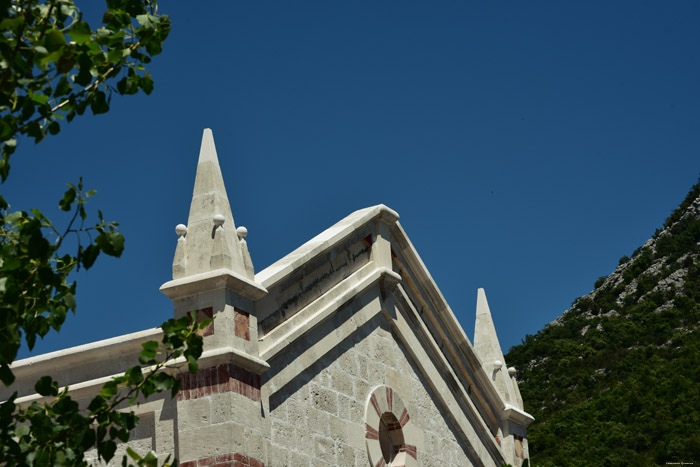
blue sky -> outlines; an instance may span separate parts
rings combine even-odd
[[[150,68],[156,85],[152,96],[115,96],[109,114],[77,118],[59,134],[37,145],[21,140],[9,178],[0,191],[18,209],[40,208],[60,223],[56,207],[67,182],[83,176],[87,187],[99,189],[89,208],[121,223],[127,246],[122,259],[101,258],[90,272],[78,274],[78,313],[67,320],[63,331],[37,344],[36,351],[44,352],[152,327],[173,316],[170,302],[157,288],[170,279],[176,224],[186,223],[202,129],[212,128],[236,223],[249,228],[248,243],[257,272],[353,211],[380,202],[392,207],[466,332],[472,338],[477,287],[485,287],[504,352],[557,317],[600,276],[611,273],[618,261],[645,241],[681,201],[700,173],[700,3],[693,1],[655,2],[367,2],[260,2],[244,1],[193,3],[163,1],[159,9],[172,17],[173,31]]]

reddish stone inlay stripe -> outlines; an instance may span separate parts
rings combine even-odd
[[[377,400],[375,394],[372,394],[370,401],[374,408],[377,414],[380,417],[380,419],[382,414]]]
[[[410,418],[410,417],[406,408],[405,407],[400,418],[399,422],[401,427],[405,426],[408,422]]]
[[[261,401],[260,388],[260,376],[230,363],[201,369],[194,375],[187,373],[181,373],[178,377],[181,382],[180,389],[177,396],[177,400],[185,400],[194,399],[218,393],[235,392],[255,401]]]
[[[391,412],[393,409],[393,390],[389,387],[387,385],[386,390],[386,395],[388,406],[388,407],[387,411]]]
[[[261,467],[265,467],[264,463],[254,458],[236,453],[232,453],[204,458],[193,461],[183,462],[179,464],[182,467]]]
[[[234,317],[235,329],[234,327],[235,336],[245,339],[246,341],[250,341],[250,324],[249,313],[246,312],[237,308],[234,308]]]
[[[372,427],[368,424],[367,423],[365,427],[366,431],[366,438],[369,439],[378,439],[378,431]]]
[[[386,465],[386,463],[383,457],[382,456],[378,462],[377,461],[376,467],[385,467]]]

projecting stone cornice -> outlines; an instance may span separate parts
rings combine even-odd
[[[501,413],[501,418],[502,420],[511,422],[526,428],[535,420],[531,415],[507,403]]]
[[[287,255],[266,268],[255,275],[256,281],[268,289],[311,260],[325,252],[357,232],[358,228],[368,224],[375,220],[379,220],[386,224],[394,224],[399,218],[399,214],[385,205],[381,204],[356,211],[305,243]]]
[[[172,300],[178,300],[189,296],[200,295],[204,293],[216,290],[227,289],[235,291],[237,294],[250,300],[255,301],[266,295],[267,291],[264,287],[253,281],[228,269],[218,269],[212,271],[196,274],[167,282],[160,287],[160,291],[166,295]]]

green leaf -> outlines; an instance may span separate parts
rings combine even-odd
[[[35,389],[37,393],[43,396],[54,396],[58,395],[58,384],[49,376],[43,376],[35,383]]]
[[[3,120],[0,120],[0,141],[5,140],[13,134],[13,127],[7,123]]]
[[[157,350],[159,345],[157,341],[149,341],[142,344],[143,349],[139,356],[139,362],[142,364],[151,364],[155,362],[155,358],[157,354]]]
[[[92,244],[87,247],[87,248],[79,250],[79,259],[81,263],[86,270],[90,268],[94,264],[100,252],[100,248]]]
[[[154,84],[152,78],[151,80],[150,75],[147,75],[139,79],[139,84],[141,88],[144,92],[145,94],[150,95],[154,88]]]
[[[139,85],[136,81],[140,78],[137,76],[124,76],[117,84],[117,89],[120,94],[125,95],[132,95],[138,93]]]
[[[103,458],[108,463],[114,456],[116,449],[116,443],[111,440],[106,440],[98,444],[98,455]]]
[[[44,43],[48,51],[54,51],[60,48],[66,44],[65,38],[63,33],[54,29],[50,29],[45,35],[45,39]]]
[[[128,379],[128,383],[135,386],[136,385],[143,381],[143,377],[141,369],[139,366],[135,366],[128,369],[125,373],[125,375]]]
[[[72,203],[75,201],[77,195],[77,191],[74,187],[70,187],[64,194],[63,198],[59,202],[59,208],[64,211],[70,211]]]
[[[49,132],[51,135],[55,135],[59,133],[61,129],[60,125],[57,121],[53,121],[49,124],[48,128]]]
[[[137,22],[145,28],[148,29],[152,29],[154,25],[150,15],[146,14],[142,14],[144,15],[140,15],[136,16],[136,18]]]
[[[156,454],[152,451],[148,451],[150,452],[145,456],[143,460],[144,465],[148,466],[149,467],[158,467],[158,462]]]
[[[107,102],[106,95],[103,91],[96,91],[89,97],[91,109],[94,115],[105,113],[109,110],[109,103]]]
[[[57,84],[53,94],[55,96],[63,96],[70,93],[72,89],[72,85],[70,81],[66,76],[62,76]]]
[[[142,458],[138,453],[134,451],[131,447],[127,446],[126,451],[129,456],[130,457],[135,461],[139,462]]]
[[[122,58],[123,57],[122,50],[120,49],[113,49],[108,52],[108,56],[107,57],[110,62],[115,63],[119,62]]]
[[[159,373],[154,376],[154,387],[157,392],[161,392],[170,389],[174,383],[175,379],[171,376],[165,373]]]
[[[113,380],[104,384],[100,392],[100,394],[104,397],[108,399],[114,397],[112,396],[116,395],[118,390],[116,382]]]
[[[77,304],[74,297],[71,293],[66,293],[63,297],[63,301],[68,308],[72,310],[76,308]]]
[[[5,362],[0,365],[0,381],[7,386],[11,385],[14,382],[15,378],[10,368]],[[14,359],[14,357],[11,358]]]
[[[68,32],[68,34],[71,38],[74,41],[78,44],[83,44],[91,39],[92,33],[88,24],[81,21],[74,24],[72,28]]]
[[[41,105],[45,105],[48,102],[49,96],[43,94],[39,94],[29,93],[29,96],[31,100]]]
[[[198,368],[198,364],[194,356],[192,355],[187,355],[188,371],[193,374],[197,373]]]
[[[106,254],[110,256],[119,257],[123,251],[124,247],[124,238],[122,234],[118,232],[104,232],[96,237],[95,244]]]
[[[51,247],[50,243],[43,237],[40,231],[35,231],[31,236],[27,244],[28,250],[28,254],[30,258],[42,260],[47,259],[50,253]]]

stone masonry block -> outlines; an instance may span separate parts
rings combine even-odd
[[[335,416],[330,416],[329,422],[329,426],[330,432],[329,431],[330,438],[337,442],[347,443],[347,438],[346,421],[339,418]]]
[[[308,406],[297,400],[291,399],[285,404],[283,404],[286,408],[289,423],[296,426],[306,426]]]
[[[361,380],[355,380],[353,390],[353,397],[359,402],[360,402],[363,406],[372,389],[367,381]]]
[[[289,466],[302,467],[310,466],[311,457],[307,455],[294,452],[290,452],[290,458],[289,456],[290,461]]]
[[[286,446],[282,446],[272,443],[270,443],[268,447],[268,467],[286,467],[290,465],[289,456],[288,457],[289,450]]]
[[[321,434],[325,435],[329,435],[329,425],[330,415],[327,413],[317,409],[309,408],[307,414],[308,426],[311,431]]]
[[[294,444],[294,448],[300,452],[311,453],[314,451],[314,434],[306,430],[295,430]]]
[[[338,397],[339,417],[348,421],[357,421],[362,419],[364,408],[355,397],[339,394]]]
[[[348,437],[348,443],[351,447],[364,450],[366,446],[365,441],[365,425],[358,423],[350,423],[346,426]]]
[[[331,373],[331,383],[330,387],[334,390],[340,393],[348,395],[352,395],[353,391],[353,376],[349,373],[341,369],[335,369]]]
[[[349,350],[340,355],[337,361],[340,367],[343,371],[348,373],[356,377],[360,377],[359,366],[356,358],[355,351]]]
[[[347,444],[341,443],[336,444],[336,465],[341,466],[352,466],[354,463],[354,449]]]
[[[264,439],[261,433],[257,431],[249,429],[244,429],[245,437],[245,453],[249,456],[258,459],[265,459],[265,446]]]
[[[337,415],[338,411],[337,393],[329,389],[324,388],[320,386],[314,386],[311,390],[311,396],[313,407],[314,407],[331,414]]]
[[[295,429],[290,425],[285,424],[281,423],[274,423],[272,427],[272,442],[278,445],[282,446],[286,446],[289,444],[289,440],[295,439]]]
[[[244,430],[241,425],[230,423],[221,423],[223,424],[210,425],[195,429],[181,432],[179,438],[181,461],[186,461],[226,454],[243,451]]]
[[[335,465],[335,455],[334,442],[329,438],[324,437],[317,435],[314,438],[314,453],[315,457]]]
[[[179,403],[178,412],[178,423],[181,430],[185,430],[197,428],[202,426],[209,425],[211,416],[210,411],[210,399],[205,397],[206,398],[195,399],[187,401],[183,401]]]

